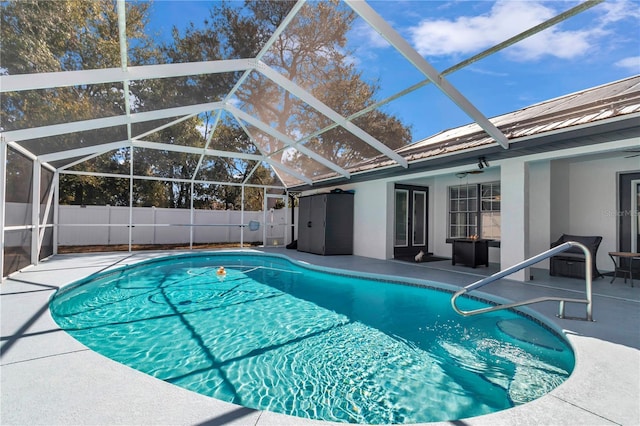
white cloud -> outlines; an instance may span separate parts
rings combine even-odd
[[[607,1],[598,6],[604,13],[601,19],[602,24],[604,25],[617,22],[626,19],[640,19],[640,9],[636,1],[623,0],[619,1]]]
[[[418,25],[409,29],[411,40],[419,53],[425,56],[470,55],[488,48],[518,34],[555,16],[558,12],[537,1],[497,1],[488,13],[478,16],[463,16],[452,20],[440,19],[423,21]],[[568,59],[588,54],[610,32],[604,27],[624,19],[638,19],[640,12],[631,2],[624,0],[619,2],[607,2],[597,7],[601,14],[598,25],[574,31],[563,31],[561,25],[549,28],[510,47],[505,52],[512,60],[527,61],[539,59],[546,56]]]
[[[553,29],[549,29],[524,40],[510,48],[508,52],[509,56],[513,59],[525,61],[538,59],[544,56],[548,55],[563,59],[569,59],[581,56],[585,54],[591,49],[592,45],[591,40],[595,34],[595,30],[575,31],[560,31]]]
[[[618,61],[614,64],[617,67],[628,69],[633,72],[638,73],[640,72],[640,56],[636,56],[632,57],[628,57]]]
[[[391,47],[387,40],[382,37],[378,32],[374,30],[371,26],[364,22],[358,22],[352,30],[353,34],[360,40],[368,47],[377,48],[384,48]]]
[[[378,32],[365,22],[358,22],[351,30],[349,38],[353,43],[355,48],[353,54],[345,57],[347,63],[353,64],[357,67],[361,66],[363,62],[374,63],[379,60],[380,51],[391,47],[388,41],[381,36]]]
[[[501,77],[505,77],[509,76],[509,73],[500,71],[495,71],[477,67],[473,66],[469,66],[468,70],[477,74],[487,75]]]
[[[411,40],[419,53],[425,56],[442,55],[471,54],[501,42],[517,34],[550,18],[555,15],[554,11],[536,2],[504,1],[495,3],[489,13],[479,16],[465,16],[459,17],[454,20],[424,20],[417,26],[409,29]]]

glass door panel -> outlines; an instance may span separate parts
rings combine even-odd
[[[422,191],[413,191],[413,246],[423,246],[426,242],[426,192]]]
[[[404,247],[408,246],[408,203],[409,199],[408,194],[408,190],[400,189],[395,189],[395,221],[394,244],[395,247]]]
[[[635,217],[631,222],[631,236],[632,234],[631,243],[631,252],[638,253],[640,248],[640,180],[633,180],[631,183],[632,190],[631,199],[631,204],[632,218]]]

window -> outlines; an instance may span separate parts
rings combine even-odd
[[[451,238],[462,238],[477,234],[478,213],[477,198],[477,185],[461,185],[455,186],[449,188],[449,200],[450,211],[449,216],[450,220],[449,233]]]
[[[449,187],[449,238],[466,238],[476,234],[485,239],[500,239],[500,182],[491,182],[479,184],[468,184]]]
[[[500,230],[501,226],[500,203],[501,198],[500,191],[500,184],[497,182],[480,184],[481,197],[480,214],[481,219],[480,222],[481,238],[488,239],[500,239],[501,235]]]

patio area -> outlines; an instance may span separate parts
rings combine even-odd
[[[48,300],[58,288],[91,274],[175,252],[113,253],[56,255],[36,266],[27,268],[11,276],[0,285],[1,331],[1,391],[0,424],[5,425],[69,425],[73,424],[96,425],[284,425],[329,424],[245,408],[203,396],[153,378],[104,357],[86,348],[57,327],[48,311]],[[565,331],[576,353],[576,367],[571,377],[548,395],[525,405],[493,414],[440,424],[475,425],[640,425],[640,280],[632,287],[620,277],[610,284],[611,276],[593,281],[593,322],[556,318],[557,302],[543,302],[528,307]],[[392,260],[385,261],[357,256],[321,256],[272,247],[252,249],[286,256],[320,266],[441,282],[463,287],[498,270],[496,266],[473,268],[453,265],[447,260],[416,264]],[[543,296],[584,297],[584,281],[577,279],[551,277],[546,270],[532,269],[533,279],[527,283],[503,279],[483,288],[482,292],[516,301]],[[584,306],[568,304],[567,316],[584,316]],[[613,265],[598,265],[603,273]]]

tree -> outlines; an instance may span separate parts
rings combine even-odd
[[[25,1],[3,2],[0,20],[0,33],[2,37],[1,59],[4,72],[10,75],[16,74],[120,67],[120,49],[116,1],[109,0],[75,0],[71,1]],[[41,126],[125,114],[121,83],[76,86],[5,94],[2,98],[0,116],[3,128],[7,130]],[[123,191],[121,180],[91,176],[64,176],[61,180],[61,203],[97,203],[128,204],[128,191]],[[36,154],[41,154],[86,146],[111,141],[126,140],[127,134],[123,126],[24,141],[20,143]],[[134,43],[129,52],[129,60],[136,64],[146,63],[155,56],[150,39],[144,32],[149,3],[139,2],[127,5],[127,35]],[[102,156],[79,168],[85,171],[101,172],[119,169],[118,161],[125,154],[122,150],[110,156]]]
[[[107,68],[120,66],[120,50],[116,2],[111,0],[78,0],[74,1],[25,1],[4,3],[2,7],[0,33],[3,39],[1,54],[3,71],[9,75],[31,73]],[[8,94],[2,98],[2,122],[5,129],[32,127],[123,114],[122,86],[118,84],[96,84]],[[130,56],[136,62],[144,63],[149,57],[149,41],[144,32],[147,3],[128,4],[127,34],[136,46],[130,50]],[[24,120],[30,121],[26,126]]]
[[[199,167],[195,180],[217,182],[213,184],[196,185],[194,193],[194,205],[200,208],[211,208],[238,209],[242,207],[242,190],[240,185],[225,185],[224,182],[242,184],[252,172],[253,182],[265,185],[275,183],[273,177],[263,166],[252,161],[226,157],[209,158],[205,157]],[[210,26],[209,21],[205,21],[205,28],[197,28],[192,22],[182,35],[174,26],[172,43],[163,45],[162,50],[166,62],[185,62],[218,60],[227,58],[229,40],[221,41],[226,35],[221,33],[216,26]],[[224,151],[257,154],[256,147],[236,121],[225,114],[214,129],[212,125],[213,117],[211,113],[200,114],[198,121],[185,122],[185,126],[196,125],[190,129],[183,127],[182,132],[191,132],[193,143],[187,143],[192,146],[204,147],[207,139],[211,138],[211,148]],[[175,97],[191,103],[203,103],[221,100],[229,93],[241,76],[240,72],[234,72],[199,76],[190,76],[184,79],[174,79],[170,87],[148,92],[152,94],[161,92],[163,99]],[[245,199],[250,200],[244,207],[258,210],[262,209],[263,191],[248,187],[245,191]],[[234,42],[251,39],[255,34],[249,30],[231,36]],[[157,134],[166,142],[172,140],[164,131]],[[234,19],[234,9],[227,9],[229,19]],[[196,127],[202,136],[199,140],[193,131]],[[175,126],[171,126],[167,131],[175,131]],[[254,41],[246,46],[254,46]]]
[[[199,154],[193,154],[151,149],[136,149],[134,151],[134,174],[138,176],[145,176],[167,178],[167,182],[149,181],[139,181],[139,188],[151,188],[160,185],[164,188],[164,196],[159,196],[162,192],[157,190],[150,193],[138,192],[137,204],[143,206],[153,205],[159,207],[184,208],[190,208],[191,186],[190,181],[195,172],[199,162]],[[205,143],[205,136],[198,129],[202,121],[197,117],[193,117],[146,136],[145,140],[155,142],[161,142],[174,145],[204,147]]]
[[[263,61],[341,115],[347,117],[373,104],[380,87],[375,83],[366,83],[350,59],[352,53],[346,48],[347,34],[354,19],[354,12],[335,1],[306,3],[296,16],[263,57]],[[268,82],[257,73],[253,73],[237,93],[245,108],[261,119],[295,140],[331,125],[331,121],[291,94]],[[288,1],[276,2],[247,1],[241,13],[225,3],[211,13],[219,18],[213,22],[217,32],[224,35],[225,51],[232,57],[251,57],[256,55],[286,16],[295,2]],[[305,146],[345,168],[380,153],[340,126],[307,141]],[[356,124],[391,148],[401,147],[411,141],[411,131],[396,118],[376,110],[359,118]],[[314,166],[313,161],[299,154],[294,158],[279,154],[279,161],[303,172]],[[245,33],[256,35],[252,38],[234,36]]]

